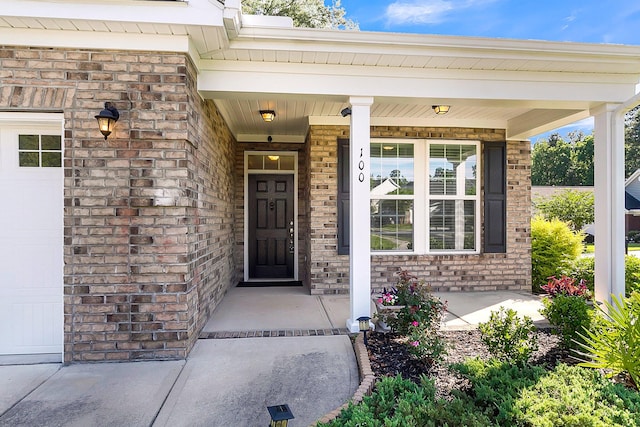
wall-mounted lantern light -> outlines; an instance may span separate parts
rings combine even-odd
[[[267,408],[271,417],[271,421],[269,427],[287,427],[288,423],[288,420],[295,418],[287,404],[283,404],[281,405],[271,406]]]
[[[359,323],[359,329],[364,335],[364,341],[365,347],[368,343],[367,342],[367,331],[369,331],[370,327],[370,322],[371,318],[367,316],[362,316],[358,318],[357,319]]]
[[[260,114],[264,122],[272,122],[275,118],[276,114],[275,111],[271,110],[260,110]]]
[[[105,102],[104,108],[99,114],[95,116],[98,122],[100,132],[104,135],[105,141],[112,132],[116,122],[119,118],[119,113],[113,104],[109,102]]]

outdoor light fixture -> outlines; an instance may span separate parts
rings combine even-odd
[[[340,111],[342,117],[345,117],[351,115],[352,111],[351,108],[347,107]]]
[[[272,122],[274,119],[276,115],[275,111],[271,110],[260,110],[260,114],[264,122]]]
[[[445,114],[450,110],[450,106],[448,105],[433,105],[432,108],[435,112],[436,114],[441,115]]]
[[[368,322],[372,319],[371,318],[367,316],[362,316],[356,319],[359,323],[359,329],[364,335],[364,341],[365,347],[367,344],[367,332],[370,328],[370,323]]]
[[[116,122],[119,118],[119,112],[111,102],[105,102],[103,110],[99,114],[95,116],[98,122],[100,132],[104,135],[105,141],[112,132]]]
[[[283,404],[281,405],[271,406],[267,408],[271,417],[271,421],[268,427],[287,427],[288,423],[288,420],[295,418],[287,404]]]

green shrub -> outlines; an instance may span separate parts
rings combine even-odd
[[[447,348],[446,342],[440,330],[446,314],[446,304],[431,293],[430,287],[405,270],[398,272],[399,277],[395,287],[391,291],[384,294],[393,294],[393,303],[404,307],[398,311],[392,314],[383,315],[382,319],[395,331],[408,337],[407,343],[410,353],[430,365],[441,361],[446,354]]]
[[[604,301],[605,308],[598,306],[598,313],[602,316],[594,321],[591,329],[586,331],[581,347],[587,352],[582,355],[589,357],[589,361],[581,363],[582,366],[608,370],[611,376],[623,372],[628,373],[636,386],[640,386],[640,293],[634,292],[627,298],[621,298],[612,295],[613,304]]]
[[[587,287],[593,294],[594,290],[594,275],[595,261],[594,257],[590,256],[584,256],[576,259],[574,263],[572,268],[569,273],[569,276],[576,278],[578,280],[584,280]]]
[[[517,364],[523,364],[527,362],[532,354],[537,350],[537,338],[534,333],[536,329],[531,318],[525,315],[521,320],[517,315],[516,311],[512,309],[507,309],[500,307],[499,311],[492,311],[488,322],[479,324],[478,327],[480,331],[482,340],[487,347],[492,356],[503,362]]]
[[[633,255],[625,255],[625,287],[626,295],[630,296],[632,292],[636,291],[640,291],[640,258]]]
[[[407,338],[408,340],[408,350],[412,355],[430,365],[437,363],[442,361],[447,353],[447,343],[439,328],[432,325],[425,327],[415,320],[409,327]]]
[[[640,258],[633,255],[625,255],[625,283],[626,295],[629,296],[634,291],[640,291]],[[585,280],[587,286],[591,292],[594,292],[594,270],[595,262],[594,257],[579,257],[574,263],[573,267],[570,271],[570,275],[575,278]]]
[[[486,362],[479,359],[469,359],[464,362],[451,365],[451,369],[459,373],[471,382],[472,388],[467,394],[459,391],[454,393],[458,399],[470,399],[478,409],[482,413],[489,418],[495,420],[496,424],[502,426],[512,426],[514,417],[514,406],[522,391],[534,385],[546,372],[545,368],[529,365],[513,365],[501,362],[496,359],[492,359]]]
[[[575,366],[571,367],[561,364],[551,371],[536,366],[526,365],[517,366],[499,362],[495,359],[486,362],[478,359],[469,359],[463,363],[452,365],[453,369],[469,380],[471,388],[467,393],[455,392],[457,398],[461,400],[468,399],[477,407],[478,411],[494,421],[494,425],[509,427],[514,426],[548,427],[563,426],[581,427],[586,426],[640,426],[640,396],[636,391],[630,390],[619,384],[614,384],[604,378],[596,371],[591,371]]]
[[[468,400],[455,399],[448,401],[435,398],[435,387],[432,380],[423,377],[420,385],[399,377],[384,377],[378,382],[372,395],[365,397],[360,405],[350,405],[347,409],[343,410],[338,418],[327,424],[320,423],[317,427],[422,427],[459,426],[482,427],[492,425],[491,421],[485,416]]]
[[[581,334],[590,327],[591,319],[591,315],[592,309],[587,300],[581,296],[559,294],[552,298],[546,297],[542,300],[544,307],[540,310],[541,314],[545,317],[554,328],[554,332],[560,336],[563,347],[567,349],[574,349],[579,347],[578,343],[583,341]]]
[[[582,250],[583,233],[579,232],[574,233],[566,223],[556,219],[548,221],[540,217],[535,217],[531,222],[532,268],[532,285],[534,292],[540,292],[540,287],[545,284],[549,276],[558,276],[570,269]]]
[[[632,230],[627,233],[627,239],[629,242],[640,243],[640,231],[636,230]]]
[[[521,394],[515,402],[513,425],[520,425],[542,427],[569,426],[590,426],[599,427],[622,426],[640,426],[640,395],[630,391],[619,385],[614,385],[604,378],[596,371],[590,371],[579,367],[560,364],[549,374],[541,377],[533,386],[523,389]]]

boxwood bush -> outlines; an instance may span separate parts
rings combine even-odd
[[[555,219],[548,221],[540,217],[535,217],[531,222],[532,268],[532,285],[533,291],[539,293],[543,285],[547,283],[547,278],[554,276],[559,276],[570,270],[582,251],[583,234],[579,232],[573,232],[567,224],[559,220]]]
[[[625,283],[626,295],[629,296],[634,291],[640,291],[640,258],[633,255],[625,255]],[[594,268],[595,262],[594,257],[579,257],[574,263],[569,275],[579,280],[584,279],[588,288],[593,292],[594,290]]]

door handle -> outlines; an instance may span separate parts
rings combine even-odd
[[[289,223],[289,253],[293,254],[295,250],[294,237],[294,220],[292,219]]]

